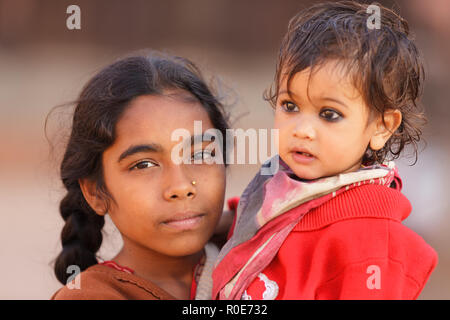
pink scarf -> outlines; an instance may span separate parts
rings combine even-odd
[[[395,189],[400,190],[402,186],[395,163],[391,161],[384,164],[361,168],[357,171],[313,180],[303,180],[296,177],[287,165],[280,158],[279,163],[279,169],[274,175],[262,175],[260,170],[247,187],[241,197],[238,205],[235,229],[231,238],[220,251],[213,274],[213,299],[240,299],[244,291],[259,274],[273,259],[284,241],[291,231],[304,215],[337,195],[350,189],[365,184],[376,184],[388,186],[392,184]],[[260,168],[266,170],[271,158]]]

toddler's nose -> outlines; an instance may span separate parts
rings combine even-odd
[[[316,135],[316,133],[312,122],[307,120],[306,121],[302,121],[302,122],[297,124],[294,129],[294,136],[301,139],[307,139],[311,140],[315,139]]]

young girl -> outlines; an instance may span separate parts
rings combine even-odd
[[[226,299],[416,299],[437,263],[437,253],[420,237],[401,223],[411,212],[410,201],[401,193],[402,183],[394,162],[386,160],[390,152],[396,159],[406,145],[419,140],[421,132],[417,123],[424,117],[417,107],[423,79],[423,70],[417,49],[411,39],[406,21],[390,10],[382,7],[380,29],[368,29],[367,5],[350,2],[318,4],[292,18],[281,47],[274,88],[267,97],[275,108],[275,127],[279,129],[279,169],[271,175],[257,174],[240,198],[233,235],[221,250],[213,276],[213,298]],[[262,166],[266,173],[270,162]]]
[[[207,86],[197,68],[186,59],[154,53],[149,55],[125,58],[105,68],[90,80],[80,94],[73,117],[73,127],[61,166],[61,177],[67,193],[60,205],[61,215],[66,223],[61,233],[62,251],[57,258],[54,269],[58,280],[66,286],[56,292],[51,299],[190,299],[211,299],[211,269],[219,249],[208,243],[220,218],[224,202],[225,180],[225,167],[223,163],[177,164],[172,160],[171,150],[179,141],[172,141],[172,132],[181,128],[193,133],[194,120],[201,121],[203,130],[216,129],[224,134],[228,126],[222,106]],[[96,256],[102,242],[102,227],[108,213],[123,238],[123,247],[112,261],[98,262]],[[197,145],[191,145],[191,140],[187,141],[192,160],[212,158],[212,153],[205,148],[205,143],[201,138]],[[82,271],[77,281],[67,283],[76,268]]]

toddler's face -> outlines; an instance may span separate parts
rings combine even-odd
[[[275,128],[279,129],[279,155],[285,161],[298,177],[305,179],[315,179],[347,172],[355,171],[360,167],[363,155],[377,129],[374,120],[368,123],[369,111],[360,93],[354,86],[341,65],[333,61],[329,61],[311,74],[310,68],[298,73],[291,79],[289,92],[286,79],[282,79],[278,96],[275,112]]]

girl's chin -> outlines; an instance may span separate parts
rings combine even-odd
[[[183,257],[192,256],[201,252],[202,252],[206,244],[206,243],[202,246],[195,247],[189,248],[184,248],[181,250],[174,250],[169,254],[167,255],[174,257]]]
[[[181,257],[195,254],[203,250],[205,246],[208,241],[205,238],[201,237],[203,238],[178,239],[181,241],[175,241],[169,246],[171,246],[170,255],[175,256]]]

